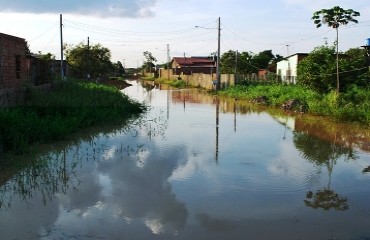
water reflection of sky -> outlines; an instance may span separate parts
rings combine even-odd
[[[100,136],[72,147],[54,164],[63,166],[63,159],[67,159],[68,179],[64,193],[59,191],[54,194],[54,198],[44,201],[42,192],[37,190],[23,199],[9,191],[5,193],[11,201],[11,206],[0,209],[0,239],[337,239],[363,239],[370,236],[370,209],[367,205],[370,199],[370,175],[360,173],[370,162],[370,154],[356,150],[356,160],[350,160],[341,154],[332,165],[304,159],[302,152],[293,141],[296,133],[278,122],[267,113],[234,114],[220,109],[218,131],[216,127],[216,106],[213,100],[202,104],[193,102],[184,104],[180,101],[168,102],[167,91],[153,90],[149,93],[139,86],[134,86],[126,90],[143,97],[154,106],[151,113],[128,130]],[[304,201],[307,192],[327,188],[329,186],[334,191],[348,199],[349,209],[344,211],[313,209],[305,206]],[[304,135],[299,141],[305,141]],[[18,183],[9,181],[9,185]],[[218,144],[215,140],[218,133]]]

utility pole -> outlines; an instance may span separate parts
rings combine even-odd
[[[87,70],[87,78],[89,81],[90,77],[90,45],[89,36],[87,39],[87,63],[88,61]]]
[[[217,76],[216,91],[220,90],[221,83],[220,72],[220,42],[221,28],[220,30],[221,23],[220,16],[218,19],[218,42],[217,59],[217,72],[216,74]]]
[[[61,79],[64,80],[64,76],[63,61],[63,33],[62,29],[63,25],[62,18],[62,14],[60,14],[60,32],[61,48],[61,61],[60,65],[61,69]]]
[[[234,83],[238,82],[237,81],[237,71],[238,57],[238,50],[236,50],[235,59],[235,64],[234,79]]]
[[[170,51],[169,44],[167,44],[167,77],[169,81],[170,78]]]

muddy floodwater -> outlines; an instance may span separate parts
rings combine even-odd
[[[131,81],[132,86],[122,90],[136,100],[146,102],[150,109],[147,114],[125,126],[110,126],[91,129],[65,141],[49,146],[38,146],[35,152],[17,160],[19,164],[4,163],[0,173],[0,239],[8,240],[39,239],[79,239],[83,240],[118,239],[158,239],[215,240],[219,239],[288,240],[329,240],[333,239],[354,240],[370,239],[370,131],[360,126],[334,123],[327,119],[303,115],[285,114],[277,110],[259,108],[234,99],[221,99],[195,89],[173,90],[149,82]]]

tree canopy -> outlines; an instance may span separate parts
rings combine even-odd
[[[148,51],[146,51],[144,52],[143,53],[145,60],[143,67],[144,68],[148,71],[148,69],[150,73],[151,72],[153,67],[156,66],[152,63],[157,61],[157,60],[152,54],[152,53]]]
[[[65,46],[66,59],[69,64],[71,68],[71,74],[76,77],[83,78],[87,77],[88,73],[93,78],[102,75],[106,75],[111,73],[114,68],[112,63],[110,59],[111,57],[111,53],[109,49],[104,47],[99,44],[89,46],[82,43],[77,44],[79,45],[69,45]]]
[[[334,47],[322,46],[315,48],[309,55],[298,64],[297,73],[297,82],[315,91],[325,93],[336,89],[336,56]],[[341,82],[340,90],[344,90],[352,85],[365,86],[369,86],[369,80],[368,82],[369,75],[366,64],[366,57],[363,49],[356,48],[354,49],[350,49],[344,53],[340,54],[340,58],[338,64],[340,72]]]
[[[322,9],[313,13],[312,19],[317,28],[321,27],[324,24],[335,29],[336,31],[336,84],[336,90],[338,93],[340,89],[339,70],[339,55],[338,50],[339,40],[338,29],[340,25],[346,25],[351,22],[358,23],[358,22],[354,17],[360,16],[360,13],[351,9],[344,9],[338,6],[336,6],[330,9]]]
[[[259,69],[265,69],[269,67],[269,66],[277,61],[283,58],[279,55],[274,55],[271,50],[265,50],[257,54],[253,54],[252,52],[238,52],[230,50],[222,54],[221,59],[221,73],[235,73],[235,66],[237,69],[237,73],[243,75],[257,73]]]

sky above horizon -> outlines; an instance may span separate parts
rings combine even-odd
[[[217,18],[221,17],[221,54],[230,50],[242,52],[251,52],[256,54],[262,51],[271,49],[273,53],[285,56],[297,53],[310,53],[315,47],[327,44],[331,47],[335,42],[335,30],[326,26],[317,29],[311,18],[314,11],[339,6],[345,9],[351,9],[360,12],[361,16],[357,17],[358,24],[351,23],[339,28],[339,50],[342,51],[363,46],[370,37],[370,5],[369,0],[269,0],[260,1],[240,0],[106,0],[32,0],[0,0],[1,4],[0,15],[0,32],[26,39],[32,52],[52,53],[60,60],[60,14],[63,14],[63,42],[75,45],[82,42],[86,44],[89,37],[90,44],[99,44],[110,49],[112,54],[112,62],[121,61],[127,67],[137,67],[142,65],[144,60],[143,51],[150,51],[157,60],[157,64],[165,63],[167,59],[167,44],[169,45],[171,57],[189,56],[207,56],[217,50]]]

